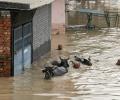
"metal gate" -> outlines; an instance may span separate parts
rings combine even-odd
[[[31,23],[28,23],[24,25],[23,28],[23,62],[24,70],[26,68],[30,68],[31,62],[31,53],[32,39],[32,27]]]
[[[26,68],[30,68],[31,64],[31,56],[32,40],[32,27],[31,23],[27,23],[27,24],[22,25],[16,28],[14,28],[14,75],[16,75],[22,73]]]

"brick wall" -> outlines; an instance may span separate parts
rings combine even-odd
[[[49,51],[50,51],[51,47],[51,37],[50,39],[51,33],[51,4],[47,5],[41,7],[37,9],[33,17],[33,60],[35,60],[39,58]]]
[[[10,76],[11,72],[11,59],[10,61],[11,55],[10,50],[11,38],[10,40],[11,36],[11,20],[10,16],[3,16],[5,17],[0,17],[0,76]]]

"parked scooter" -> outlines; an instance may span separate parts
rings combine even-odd
[[[92,66],[90,55],[89,57],[90,58],[86,59],[82,57],[82,58],[75,56],[74,55],[75,60],[80,62],[85,65]]]
[[[68,66],[69,68],[68,60],[70,59],[64,59],[60,57],[61,63],[57,62],[54,61],[54,65],[52,62],[53,66],[54,67],[46,66],[44,67],[46,68],[41,71],[44,73],[45,73],[44,79],[51,79],[51,77],[56,76],[61,76],[68,72]],[[56,64],[56,65],[55,66],[55,64]]]

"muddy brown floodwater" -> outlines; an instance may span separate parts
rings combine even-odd
[[[77,31],[67,32],[66,34],[54,35],[52,37],[52,49],[50,53],[40,60],[34,63],[32,68],[27,70],[22,74],[13,78],[0,78],[0,100],[103,100],[119,100],[120,98],[120,66],[115,65],[116,62],[119,57],[120,59],[120,29],[116,28],[112,28],[108,29],[107,28],[96,31]],[[42,68],[44,63],[49,62],[49,60],[54,59],[58,59],[59,56],[63,56],[68,57],[68,56],[72,59],[74,55],[78,55],[86,57],[91,56],[93,66],[89,67],[81,64],[81,68],[77,69],[73,69],[72,67],[69,68],[69,72],[63,76],[57,77],[55,77],[50,80],[45,80],[43,79],[44,75],[41,71]],[[64,50],[60,51],[54,50],[56,49],[58,44],[62,44],[63,45],[63,49]]]

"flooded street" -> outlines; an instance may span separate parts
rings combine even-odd
[[[119,41],[120,34],[119,36],[119,30],[114,28],[109,30],[108,29],[104,29],[100,31],[96,32],[91,32],[87,33],[87,32],[80,33],[78,32],[76,37],[76,34],[74,34],[71,38],[72,43],[69,43],[69,50],[73,50],[72,51],[68,51],[74,54],[73,52],[80,52],[80,55],[84,55],[85,57],[90,55],[92,58],[93,66],[89,69],[87,69],[83,72],[75,72],[70,75],[72,81],[74,85],[74,88],[78,91],[74,92],[80,95],[72,99],[79,100],[99,100],[103,99],[108,100],[119,100],[120,96],[119,94],[120,92],[120,83],[119,85],[120,80],[119,76],[120,74],[120,70],[119,66],[114,65],[119,57],[120,53],[119,48],[120,50]],[[80,69],[84,69],[84,67],[80,66],[83,67]]]
[[[51,53],[50,53],[39,61],[34,63],[32,68],[21,75],[13,78],[1,78],[0,81],[1,85],[0,86],[0,100],[102,100],[100,99],[109,100],[119,100],[120,96],[120,67],[114,64],[116,63],[118,58],[120,58],[120,44],[119,46],[120,40],[120,29],[115,28],[107,29],[108,28],[96,31],[81,31],[75,32],[67,32],[66,35],[60,34],[62,35],[53,35],[52,38],[52,48]],[[57,77],[55,77],[50,80],[45,80],[43,79],[44,75],[41,71],[42,67],[43,69],[43,64],[47,62],[52,59],[58,58],[60,56],[70,57],[72,60],[74,55],[80,55],[86,57],[91,56],[93,66],[89,67],[81,64],[81,67],[78,69],[74,69],[71,67],[69,68],[69,72],[63,76]],[[57,48],[57,44],[61,44],[59,43],[63,44],[63,50],[61,51],[54,50]]]
[[[50,52],[44,57],[39,60],[32,65],[31,69],[26,69],[26,71],[22,74],[21,75],[9,78],[0,78],[0,100],[103,100],[120,100],[120,66],[116,65],[117,60],[120,59],[120,29],[118,28],[103,28],[99,30],[69,31],[65,33],[67,34],[61,34],[55,35],[55,34],[51,36],[52,41],[52,45],[51,52]],[[49,62],[53,59],[59,59],[59,56],[64,57],[68,57],[72,60],[74,55],[81,56],[85,56],[83,57],[87,58],[91,55],[92,66],[81,65],[79,69],[75,69],[70,66],[68,73],[63,76],[58,77],[54,77],[50,80],[46,80],[44,79],[44,75],[41,70],[44,68],[44,64]],[[84,16],[86,15],[79,16],[79,14],[77,13],[72,13],[74,14],[68,17],[71,17],[69,24],[73,25],[80,24],[85,24],[87,21]],[[103,20],[101,21],[102,18],[93,18],[93,24],[98,24],[102,26],[106,24]],[[63,50],[61,51],[56,50],[59,43],[63,45]],[[114,19],[111,20],[114,22]],[[81,18],[82,20],[79,19]],[[111,26],[112,27],[115,25]]]

